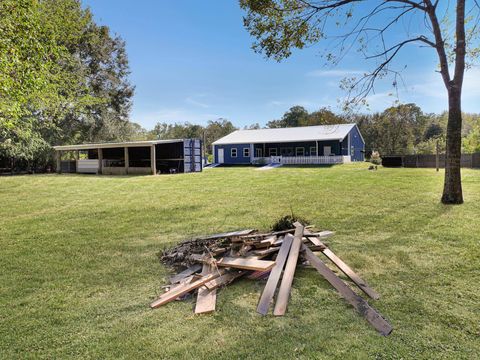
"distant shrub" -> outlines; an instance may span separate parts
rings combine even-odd
[[[378,151],[373,151],[371,156],[370,158],[370,162],[375,165],[381,165],[382,161],[382,160]]]
[[[308,221],[300,217],[295,216],[292,212],[292,215],[288,215],[284,216],[275,222],[272,226],[272,231],[280,231],[287,230],[295,228],[294,223],[298,221],[299,222],[303,225],[305,226],[309,224]]]

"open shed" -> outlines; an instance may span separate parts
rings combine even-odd
[[[202,145],[200,139],[176,139],[172,140],[161,140],[126,142],[53,146],[56,152],[56,172],[81,173],[89,173],[109,175],[184,173],[202,171]]]

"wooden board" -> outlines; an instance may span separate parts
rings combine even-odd
[[[329,238],[330,237],[334,235],[335,233],[331,231],[323,231],[315,233],[305,232],[304,235],[306,237],[317,237],[323,239]]]
[[[209,289],[205,286],[201,286],[198,290],[197,299],[194,313],[198,314],[205,313],[209,313],[215,311],[216,303],[216,297],[217,289]]]
[[[304,227],[300,225],[296,227],[295,234],[290,250],[278,294],[273,314],[276,316],[282,316],[285,314],[287,307],[291,288],[297,263],[299,253],[302,242]]]
[[[262,271],[270,270],[275,265],[275,261],[270,261],[254,259],[250,258],[240,258],[224,257],[217,262],[218,266],[226,267],[230,267],[247,270],[264,270]]]
[[[276,261],[276,263],[271,272],[257,306],[257,312],[263,315],[267,314],[276,289],[290,249],[293,240],[293,236],[289,233],[285,238],[280,248]]]
[[[280,247],[271,247],[271,248],[263,250],[257,250],[253,251],[253,254],[261,256],[266,256],[279,251]]]
[[[211,235],[198,238],[202,240],[213,239],[228,237],[239,236],[245,236],[255,231],[255,229],[244,229],[246,230],[242,230],[229,232],[214,234]]]
[[[326,248],[320,251],[330,260],[348,277],[366,294],[370,297],[376,300],[380,298],[380,295],[368,286],[368,284],[359,276],[344,262],[337,256],[317,238],[313,237],[308,237],[315,245],[319,246],[323,246]],[[308,233],[308,230],[304,232]]]
[[[179,282],[183,279],[195,273],[200,271],[202,269],[202,265],[200,264],[195,264],[181,272],[169,278],[169,282],[172,284],[178,283]]]
[[[220,275],[216,273],[214,273],[204,276],[199,279],[183,285],[177,286],[169,291],[160,296],[159,298],[150,304],[150,308],[156,308],[167,303],[172,301],[181,296],[187,293],[200,287],[206,283],[214,279]]]
[[[305,256],[308,261],[342,296],[349,303],[380,333],[385,336],[389,335],[393,329],[391,325],[361,297],[358,295],[338,277],[310,250],[306,246],[302,244],[302,251],[304,251]]]
[[[246,274],[246,271],[237,271],[233,272],[225,273],[217,278],[206,283],[205,286],[206,287],[211,290],[226,285],[231,282],[237,278]]]

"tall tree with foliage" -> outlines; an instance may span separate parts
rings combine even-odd
[[[268,121],[266,125],[269,128],[275,128],[296,127],[303,126],[326,125],[344,123],[345,121],[342,117],[337,115],[327,108],[320,108],[319,110],[309,113],[303,106],[292,106],[287,112],[285,112],[281,119]]]
[[[206,126],[204,126],[187,122],[170,124],[166,123],[157,123],[153,130],[151,132],[151,137],[155,139],[176,139],[197,138],[205,140],[205,148],[207,153],[211,153],[212,143],[220,138],[229,134],[237,129],[229,120],[220,118],[216,120],[209,120]]]
[[[344,86],[354,94],[350,99],[354,102],[361,101],[372,91],[377,79],[389,75],[393,76],[393,83],[397,85],[399,72],[395,69],[395,61],[398,54],[411,44],[416,44],[433,49],[437,54],[439,62],[439,70],[448,94],[448,121],[446,139],[446,167],[442,202],[446,204],[463,204],[460,166],[462,121],[461,102],[462,89],[465,70],[470,61],[474,61],[479,53],[478,23],[480,6],[476,0],[459,0],[448,2],[436,0],[378,0],[370,1],[348,0],[240,0],[241,7],[247,11],[244,21],[245,26],[256,39],[254,46],[255,50],[279,61],[290,56],[293,48],[302,48],[308,45],[320,42],[330,37],[336,42],[335,52],[327,53],[327,59],[336,64],[351,48],[357,46],[359,51],[366,59],[375,61],[375,68],[358,79],[354,78],[344,82]],[[410,29],[404,24],[414,24],[416,28]]]
[[[128,80],[129,71],[124,42],[118,37],[111,37],[108,27],[96,25],[90,10],[82,8],[80,0],[1,0],[0,5],[0,155],[29,161],[50,157],[50,145],[64,143],[109,140],[125,140],[135,131],[128,119],[133,89]]]

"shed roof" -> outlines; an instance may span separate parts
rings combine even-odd
[[[103,148],[108,148],[131,147],[137,147],[150,146],[156,144],[170,143],[179,142],[183,142],[183,139],[170,139],[168,140],[153,140],[143,141],[121,142],[112,142],[84,144],[70,145],[54,146],[53,148],[56,150],[70,151],[77,150],[83,150]]]
[[[238,130],[212,143],[215,145],[230,144],[253,143],[267,143],[290,142],[311,141],[334,140],[343,140],[356,124],[335,124],[331,125],[327,125],[300,127],[264,129],[244,130]]]

